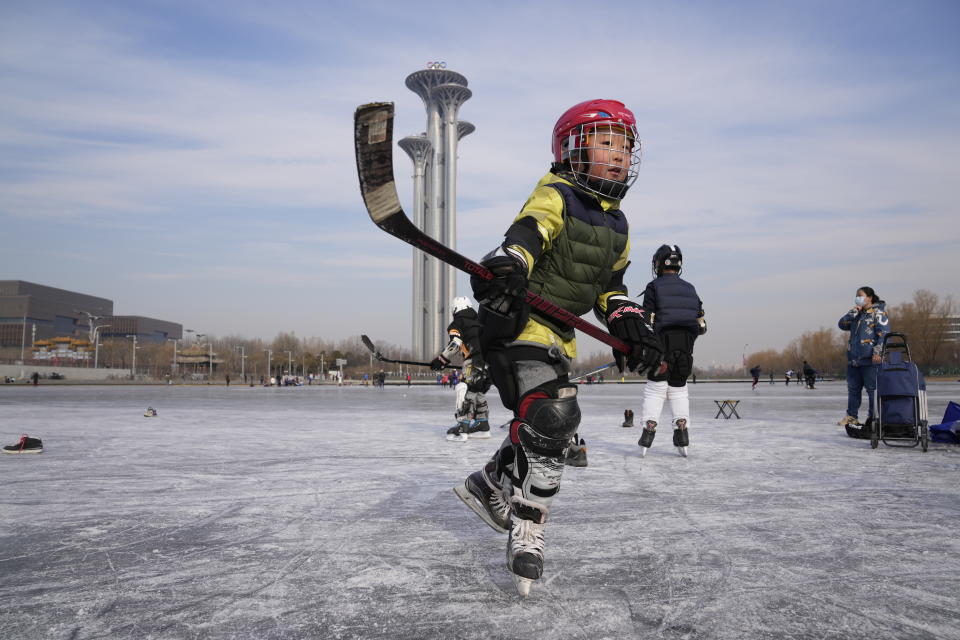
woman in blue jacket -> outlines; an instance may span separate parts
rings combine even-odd
[[[873,393],[876,388],[877,370],[881,360],[881,352],[884,338],[890,330],[888,317],[885,310],[885,302],[879,298],[872,287],[864,286],[857,289],[854,307],[838,321],[838,325],[841,330],[850,332],[847,354],[847,369],[848,403],[846,414],[839,424],[843,426],[850,425],[859,426],[858,413],[861,403],[861,391],[865,388],[868,394],[869,407],[867,425],[871,424],[874,416],[874,400]]]

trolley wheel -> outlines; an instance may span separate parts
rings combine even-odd
[[[872,449],[877,449],[879,444],[879,427],[876,420],[871,422],[870,430],[871,429],[870,441]]]
[[[923,452],[927,452],[928,450],[929,436],[928,427],[924,424],[921,428],[921,448]]]

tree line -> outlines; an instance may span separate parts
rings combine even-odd
[[[915,292],[911,301],[887,307],[891,331],[906,334],[912,359],[926,375],[954,375],[960,372],[960,336],[951,332],[951,317],[957,313],[957,306],[950,295],[942,298],[933,292],[922,289]],[[781,374],[788,369],[798,370],[805,359],[819,372],[830,375],[845,376],[847,363],[846,351],[850,333],[835,328],[822,327],[815,331],[807,332],[792,341],[782,350],[766,350],[746,355],[747,368],[760,365],[765,374],[772,371]]]

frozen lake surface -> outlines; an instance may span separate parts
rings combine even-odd
[[[11,445],[23,432],[43,439],[46,452],[38,456],[0,456],[0,639],[177,638],[486,638],[730,638],[960,638],[960,448],[934,444],[928,453],[852,440],[836,424],[847,402],[844,383],[821,384],[813,392],[794,385],[692,384],[691,458],[676,456],[665,428],[644,460],[639,458],[639,429],[620,428],[625,407],[640,413],[642,385],[580,386],[589,467],[567,469],[546,532],[545,575],[525,601],[518,598],[504,563],[505,537],[493,532],[459,501],[450,489],[489,457],[504,432],[495,427],[494,440],[447,443],[442,434],[452,423],[453,391],[434,388],[67,387],[0,387],[0,439]],[[930,416],[938,423],[948,400],[960,400],[960,384],[929,386]],[[741,420],[714,420],[714,399],[739,398]],[[508,419],[493,392],[491,424]],[[156,419],[141,416],[148,404],[159,409]]]

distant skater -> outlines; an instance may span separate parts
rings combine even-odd
[[[445,348],[430,364],[432,370],[441,371],[457,354],[463,357],[463,380],[457,380],[456,375],[450,377],[451,385],[456,391],[455,425],[446,431],[447,441],[465,442],[470,438],[491,438],[488,417],[488,407],[485,396],[491,385],[480,346],[481,325],[476,311],[472,306],[469,299],[461,296],[454,299],[451,304],[453,318],[447,329],[449,341]]]
[[[752,383],[751,390],[755,389],[759,381],[759,377],[761,372],[761,367],[758,365],[750,369],[750,373],[752,377]]]
[[[814,368],[805,360],[803,362],[803,373],[806,383],[807,388],[811,389],[815,389],[816,372]]]
[[[661,245],[652,258],[653,280],[648,283],[643,295],[643,308],[652,319],[655,333],[661,339],[668,368],[664,373],[651,368],[648,373],[648,380],[644,387],[643,416],[644,427],[638,442],[643,457],[652,445],[664,403],[669,402],[674,425],[673,442],[681,455],[686,456],[689,443],[689,397],[686,382],[693,369],[693,351],[695,340],[706,332],[706,323],[701,301],[693,285],[680,277],[683,257],[678,245]]]

